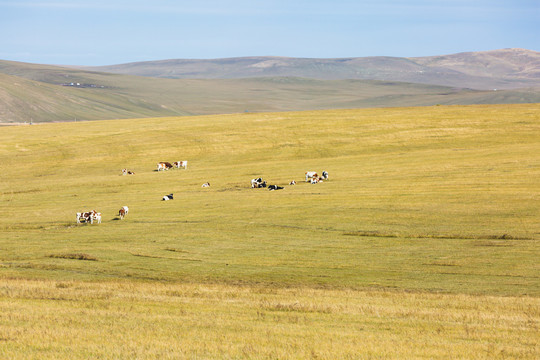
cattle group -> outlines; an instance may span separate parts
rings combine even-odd
[[[157,163],[157,171],[168,170],[173,168],[174,167],[181,169],[179,168],[187,169],[187,161],[177,161],[172,163],[168,162],[161,162]]]
[[[320,177],[317,172],[313,171],[309,171],[305,173],[306,182],[310,182],[312,184],[316,184],[328,180],[328,171],[323,171]],[[267,181],[263,180],[261,176],[260,178],[255,178],[251,180],[250,185],[251,183],[251,188],[267,188],[271,191],[284,189],[284,187],[276,185],[267,185]],[[289,181],[289,185],[296,185],[296,180]]]
[[[76,219],[77,223],[88,223],[93,224],[94,222],[101,223],[101,213],[94,210],[76,213]],[[316,171],[309,171],[305,172],[305,181],[312,184],[316,184],[328,180],[328,172],[323,170],[320,177]],[[261,176],[250,181],[251,188],[268,188],[270,191],[281,190],[285,187],[274,184],[268,185],[267,183]],[[179,169],[187,169],[187,161],[177,161],[172,163],[168,162],[161,162],[157,163],[157,172],[171,169],[175,167]],[[118,212],[120,220],[124,219],[130,210],[127,206],[123,206]],[[160,199],[163,201],[174,200],[174,194],[172,194],[165,195]],[[133,171],[124,168],[122,171],[122,175],[135,175]],[[208,181],[202,185],[203,188],[210,187],[210,183]],[[291,180],[288,185],[296,185],[296,180]]]
[[[305,173],[305,178],[306,182],[311,182],[311,184],[315,184],[321,182],[323,182],[323,180],[328,180],[328,172],[326,171],[321,172],[322,176],[319,176],[317,172],[313,171],[309,171]]]

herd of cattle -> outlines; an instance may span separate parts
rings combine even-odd
[[[168,170],[174,167],[178,168],[182,168],[187,169],[187,161],[175,161],[177,162],[173,162],[172,164],[168,162],[159,162],[157,165],[157,171],[166,170]]]
[[[77,223],[88,223],[93,224],[94,222],[101,223],[101,213],[94,210],[90,211],[84,212],[77,212],[76,217]],[[305,178],[306,182],[310,182],[312,184],[316,184],[328,180],[328,171],[323,171],[320,177],[316,171],[309,171],[305,173]],[[166,162],[159,162],[157,165],[157,172],[172,169],[173,167],[187,169],[187,161],[177,161],[172,163]],[[284,187],[276,185],[267,185],[267,182],[260,177],[251,180],[251,188],[267,188],[271,191],[284,189]],[[124,206],[119,210],[118,215],[121,220],[128,214],[129,210],[128,206]],[[174,197],[172,193],[162,197],[162,201],[174,200]],[[122,175],[135,175],[133,171],[126,169],[122,169]],[[206,182],[201,187],[210,187],[210,183]],[[292,180],[288,185],[295,185],[296,181]]]

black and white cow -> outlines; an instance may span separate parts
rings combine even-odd
[[[283,189],[285,188],[277,185],[269,185],[268,188],[271,191]]]
[[[259,177],[259,178],[251,180],[251,187],[254,188],[263,188],[267,187],[267,182],[265,181],[263,181],[263,179]]]
[[[253,179],[251,181],[251,188],[257,188],[259,184],[263,182],[262,178],[260,176],[259,178]]]
[[[173,194],[171,194],[163,196],[162,201],[174,200],[173,199]]]

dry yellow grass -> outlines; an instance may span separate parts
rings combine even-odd
[[[300,288],[277,288],[250,286],[109,282],[92,283],[20,280],[2,280],[0,287],[1,320],[0,325],[0,359],[77,359],[88,358],[111,359],[237,359],[242,358],[265,359],[450,359],[537,359],[540,355],[538,332],[540,324],[540,299],[525,297],[483,297],[374,290],[359,291]]]

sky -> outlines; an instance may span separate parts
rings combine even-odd
[[[107,65],[141,61],[172,59],[207,59],[250,56],[277,56],[315,58],[335,58],[377,56],[411,57],[441,55],[472,51],[482,51],[506,48],[523,48],[540,52],[540,0],[266,0],[176,0],[7,0],[0,0],[0,59],[45,64],[74,65]]]

